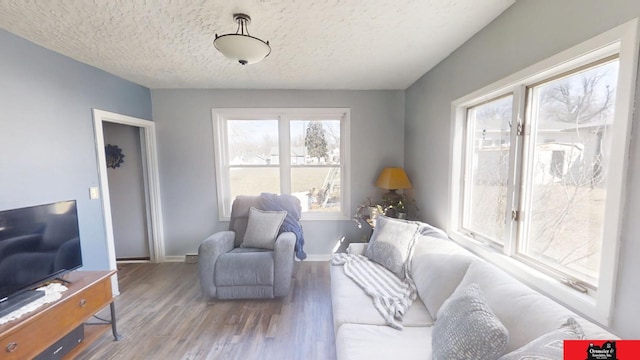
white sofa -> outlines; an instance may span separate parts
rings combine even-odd
[[[403,318],[403,330],[397,330],[385,325],[383,318],[374,307],[371,299],[345,274],[342,266],[331,265],[331,291],[337,356],[338,360],[407,359],[432,359],[432,331],[439,309],[458,287],[464,287],[474,283],[478,284],[491,310],[508,330],[509,336],[505,354],[519,348],[544,334],[557,330],[569,317],[575,318],[582,328],[587,339],[617,339],[614,335],[526,286],[496,267],[484,261],[448,239],[419,235],[416,241],[409,269],[418,291],[418,296]],[[358,243],[349,245],[348,253],[364,255],[367,244]]]

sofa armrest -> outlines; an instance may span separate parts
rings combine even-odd
[[[347,249],[347,253],[349,254],[356,255],[364,255],[367,249],[367,247],[368,243],[350,243]]]
[[[296,239],[296,235],[292,232],[283,232],[278,237],[274,245],[274,296],[287,296],[290,290],[291,280],[293,271],[294,261],[294,251]]]
[[[215,263],[220,255],[230,251],[234,248],[235,231],[223,231],[214,234],[205,239],[200,245],[198,249],[198,259],[199,275],[201,287],[204,293],[211,297],[216,297],[216,288],[214,280]]]

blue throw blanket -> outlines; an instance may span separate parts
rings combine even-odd
[[[268,211],[279,211],[286,210],[287,214],[280,228],[279,233],[288,232],[292,232],[296,235],[295,252],[296,257],[301,260],[304,260],[307,256],[303,249],[304,241],[303,231],[299,221],[302,209],[301,208],[300,202],[295,196],[286,194],[280,195],[269,193],[261,193],[260,197],[262,209]]]

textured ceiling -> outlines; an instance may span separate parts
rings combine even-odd
[[[240,0],[0,0],[0,27],[44,47],[150,88],[335,89],[405,89],[510,6],[516,0]],[[252,19],[249,29],[251,35],[270,41],[273,53],[262,62],[244,67],[225,58],[212,45],[213,35],[235,32],[236,26],[231,15],[236,12],[248,13]]]

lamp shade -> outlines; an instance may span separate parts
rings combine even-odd
[[[238,62],[243,65],[256,63],[262,60],[270,54],[271,50],[270,46],[265,42],[259,39],[249,35],[237,34],[228,34],[217,37],[214,41],[215,48],[222,53],[225,57]]]
[[[389,167],[383,169],[376,182],[375,185],[380,188],[389,190],[406,189],[411,188],[412,186],[406,174],[402,168],[398,167]]]

